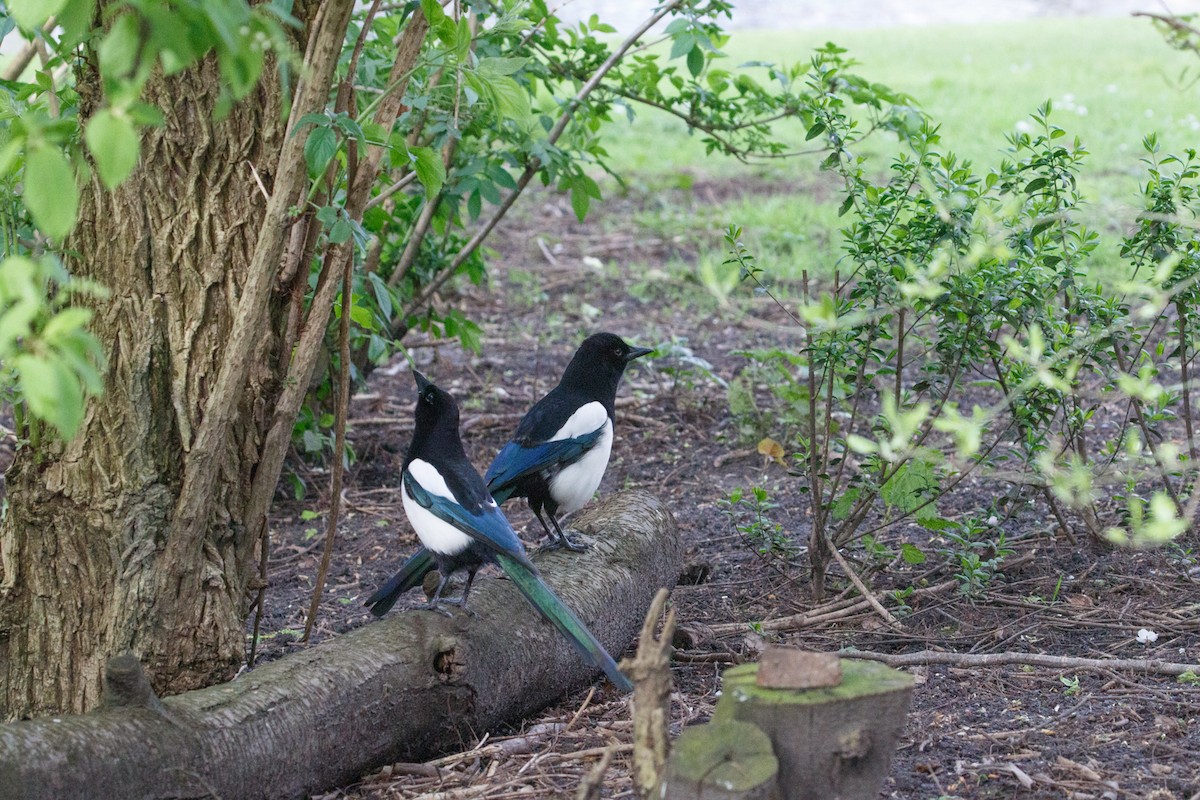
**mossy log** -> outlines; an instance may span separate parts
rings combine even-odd
[[[872,662],[843,658],[841,662],[842,682],[830,688],[790,689],[763,688],[757,684],[759,664],[734,666],[724,672],[722,696],[714,716],[714,724],[729,720],[753,723],[769,736],[779,762],[778,791],[782,800],[873,800],[878,797],[893,753],[904,726],[914,683],[910,675]]]
[[[153,798],[296,798],[350,782],[388,762],[422,760],[443,751],[468,746],[484,731],[535,712],[597,677],[565,640],[528,605],[507,579],[480,579],[470,599],[477,618],[457,611],[451,618],[429,611],[399,612],[321,644],[261,666],[228,683],[156,701],[135,690],[118,692],[108,707],[84,716],[34,719],[0,726],[0,797],[30,800],[110,797],[137,800]],[[533,555],[545,580],[616,656],[635,638],[657,589],[673,586],[681,567],[681,545],[671,515],[655,497],[632,491],[610,497],[578,517],[572,526],[590,546],[585,553],[552,552]],[[111,664],[110,686],[137,685],[137,665],[126,657]]]

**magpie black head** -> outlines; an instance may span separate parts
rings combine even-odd
[[[415,369],[413,373],[418,392],[415,414],[414,434],[409,454],[420,455],[425,447],[445,448],[457,445],[451,448],[460,452],[462,448],[458,433],[459,421],[459,410],[456,402],[452,396],[431,382]]]
[[[654,351],[650,348],[632,346],[613,333],[601,332],[590,336],[582,343],[573,360],[583,360],[590,363],[593,367],[604,366],[621,372],[629,362]]]
[[[590,336],[579,347],[563,375],[561,385],[579,388],[590,393],[615,395],[617,386],[626,367],[632,361],[654,351],[649,348],[631,346],[614,333],[598,333]]]

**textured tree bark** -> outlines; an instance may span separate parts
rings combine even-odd
[[[463,747],[500,722],[527,715],[597,676],[505,579],[477,581],[471,604],[478,617],[457,613],[451,619],[429,611],[400,612],[318,646],[265,665],[229,683],[165,699],[159,712],[136,691],[127,692],[129,705],[82,716],[28,721],[0,726],[0,797],[65,800],[96,797],[149,798],[214,796],[224,798],[294,798],[346,783],[383,764],[424,759],[444,749]],[[681,566],[681,545],[671,515],[657,499],[642,492],[614,495],[579,517],[574,526],[593,547],[584,553],[551,552],[533,556],[546,581],[616,656],[631,642],[657,589],[673,586]],[[128,659],[114,665],[118,673],[128,675]]]
[[[284,310],[286,286],[266,300],[244,348],[230,339],[268,204],[255,181],[255,171],[269,191],[298,195],[299,184],[278,187],[286,124],[277,73],[268,67],[258,88],[220,121],[211,114],[219,93],[218,67],[211,59],[180,75],[152,79],[143,98],[163,111],[165,124],[144,133],[141,166],[117,191],[106,191],[94,177],[82,187],[79,223],[67,249],[71,270],[111,289],[108,300],[97,302],[92,331],[110,347],[104,395],[89,405],[81,431],[69,444],[21,450],[8,474],[9,512],[0,529],[0,718],[92,709],[99,701],[102,667],[109,657],[129,651],[139,654],[159,692],[181,691],[230,677],[244,658],[245,589],[252,572],[254,533],[244,524],[248,495],[282,371],[276,322]],[[199,467],[190,463],[222,370],[235,360],[246,373],[235,385],[221,433]],[[94,57],[78,76],[81,116],[88,117],[101,101]],[[296,2],[292,13],[309,26],[321,3]],[[194,543],[182,547],[180,531],[199,531]],[[282,245],[286,227],[266,231]],[[200,512],[179,520],[181,503]],[[318,67],[311,82],[329,81]]]

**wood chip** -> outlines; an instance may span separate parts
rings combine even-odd
[[[804,651],[787,648],[769,648],[763,653],[756,679],[757,685],[766,688],[793,689],[825,688],[840,685],[842,678],[840,659],[835,654]]]

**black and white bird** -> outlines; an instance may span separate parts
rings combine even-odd
[[[496,562],[538,612],[565,636],[589,664],[604,671],[616,686],[628,692],[633,687],[604,648],[578,618],[541,579],[519,539],[464,452],[459,433],[459,410],[453,398],[414,370],[418,391],[413,438],[403,463],[401,492],[403,508],[424,549],[408,560],[399,572],[365,602],[378,617],[389,610],[403,592],[435,565],[440,573],[440,582],[426,607],[436,610],[441,602],[465,606],[477,570],[485,563]],[[460,598],[454,602],[441,597],[451,574],[466,569],[467,581]]]
[[[628,363],[654,351],[649,348],[631,346],[613,333],[598,333],[588,337],[577,350],[557,386],[539,400],[521,420],[510,442],[499,452],[485,474],[488,491],[501,504],[512,497],[525,497],[553,545],[577,551],[585,548],[564,535],[557,518],[582,508],[594,495],[607,468],[613,442],[616,392]]]

